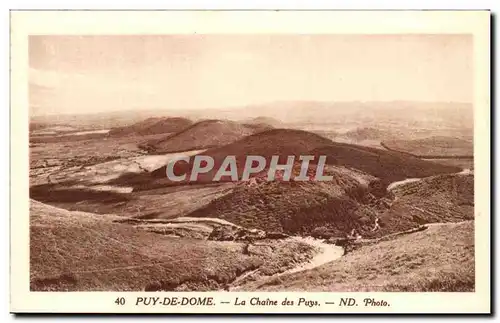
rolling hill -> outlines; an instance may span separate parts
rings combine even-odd
[[[383,141],[382,144],[385,148],[393,151],[397,151],[409,154],[423,158],[438,157],[473,157],[473,141],[453,137],[439,136],[434,136],[428,138],[413,140],[393,140]]]
[[[167,133],[174,133],[182,130],[191,125],[192,121],[186,118],[176,117],[152,117],[128,126],[119,127],[111,129],[109,133],[110,136],[116,136],[139,135],[143,136],[148,135],[160,134]]]
[[[141,145],[147,149],[156,153],[168,153],[204,149],[226,145],[242,138],[260,131],[267,130],[269,126],[255,125],[248,125],[226,120],[205,120],[196,123],[174,134],[155,140],[151,140]]]
[[[377,140],[391,138],[397,135],[391,132],[370,127],[364,127],[360,128],[357,128],[353,130],[348,131],[342,134],[342,135],[346,137],[357,141],[368,140]]]
[[[273,127],[278,127],[283,123],[276,118],[261,116],[257,117],[248,119],[245,123],[251,125],[267,125]]]

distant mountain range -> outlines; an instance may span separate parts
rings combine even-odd
[[[351,122],[355,120],[366,124],[382,122],[388,124],[392,123],[413,125],[428,124],[456,127],[473,128],[473,104],[463,103],[437,102],[436,103],[403,101],[379,102],[332,102],[310,101],[281,101],[268,103],[224,108],[181,110],[183,109],[143,110],[103,112],[96,114],[37,116],[31,117],[31,122],[40,123],[49,123],[101,128],[109,128],[129,125],[151,117],[182,117],[197,121],[208,118],[213,119],[226,119],[242,121],[258,117],[273,118],[285,123],[341,124],[347,121]]]

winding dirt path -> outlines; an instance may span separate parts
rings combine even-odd
[[[344,248],[336,245],[326,243],[322,240],[309,237],[299,237],[298,236],[290,238],[300,242],[305,243],[318,250],[311,260],[307,262],[300,263],[296,266],[283,272],[272,275],[259,278],[257,281],[262,281],[278,277],[284,275],[303,271],[313,269],[322,265],[338,259],[344,255]],[[230,284],[229,291],[239,291],[244,290],[244,284],[239,286],[238,283],[242,281],[247,277],[255,273],[258,273],[259,269],[257,269],[247,272],[238,277]]]
[[[338,259],[344,255],[344,248],[336,245],[326,243],[322,240],[309,237],[294,237],[295,240],[308,244],[314,248],[319,250],[317,254],[308,262],[300,264],[295,267],[277,275],[282,275],[292,273],[301,272],[299,271],[309,270]]]

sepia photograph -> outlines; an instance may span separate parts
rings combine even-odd
[[[234,292],[259,292],[251,297],[228,298],[232,305],[273,306],[275,301],[259,294],[270,292],[331,293],[362,292],[369,295],[356,301],[362,306],[392,306],[383,298],[371,298],[368,293],[389,292],[416,293],[476,293],[478,275],[489,276],[484,263],[478,264],[475,236],[478,218],[476,181],[478,125],[488,131],[478,118],[475,54],[477,49],[473,33],[400,32],[372,33],[259,32],[155,33],[73,33],[62,30],[57,34],[28,34],[26,58],[27,142],[29,153],[29,221],[29,276],[23,277],[32,292],[126,292],[141,292],[143,297],[126,299],[134,305],[156,305],[154,292],[168,292],[169,298],[179,292],[217,292],[223,295]],[[319,302],[298,297],[295,306],[316,307]],[[346,298],[337,298],[335,304],[354,305]],[[196,299],[191,305],[209,305],[211,301]],[[108,302],[122,305],[119,296]],[[489,115],[480,116],[489,126]],[[482,214],[483,221],[489,221],[489,214]]]

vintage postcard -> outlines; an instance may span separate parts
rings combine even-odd
[[[11,312],[103,313],[490,313],[490,15],[487,11],[29,11],[11,11]]]

